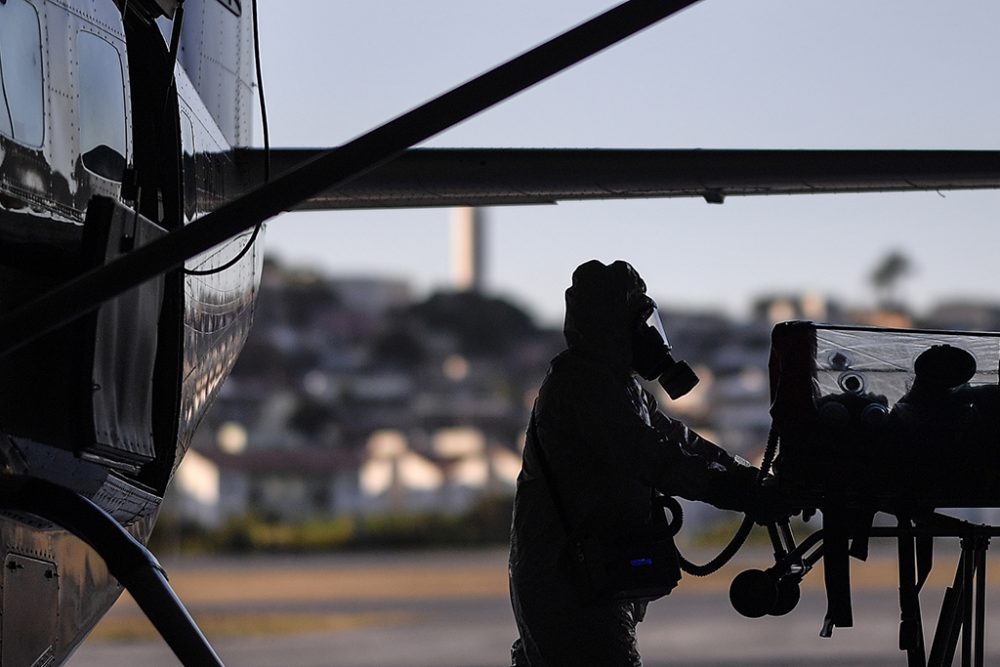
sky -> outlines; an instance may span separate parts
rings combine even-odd
[[[695,6],[430,140],[425,146],[508,147],[1000,149],[1000,89],[996,68],[1000,47],[1000,3],[990,0],[753,0],[703,0]],[[962,298],[1000,302],[996,256],[1000,243],[999,192],[919,193],[728,198],[721,206],[694,199],[587,202],[488,209],[486,281],[489,290],[521,305],[546,324],[561,321],[564,290],[576,265],[590,259],[631,261],[662,306],[720,310],[743,317],[755,295],[778,292],[818,292],[855,305],[872,305],[875,297],[868,277],[880,260],[895,249],[908,256],[915,269],[901,284],[899,295],[920,312],[945,299]],[[263,71],[272,146],[337,146],[613,5],[605,0],[505,0],[500,4],[461,0],[288,0],[260,0]],[[376,275],[410,280],[419,295],[450,284],[449,209],[285,214],[269,224],[265,241],[270,256],[319,268],[333,276]]]

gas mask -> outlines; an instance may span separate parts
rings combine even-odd
[[[663,328],[655,302],[647,298],[647,302],[637,317],[632,339],[632,368],[642,377],[647,380],[657,380],[671,398],[676,399],[688,393],[700,380],[686,362],[674,360],[671,354],[671,348]]]

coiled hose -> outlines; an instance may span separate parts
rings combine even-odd
[[[734,536],[718,555],[704,565],[695,564],[688,560],[678,551],[679,565],[685,573],[698,577],[703,577],[714,573],[726,564],[742,547],[754,525],[754,520],[746,514]],[[766,477],[770,469],[777,450],[779,438],[773,426],[769,433],[763,458],[756,484],[760,485]],[[674,505],[671,509],[677,513],[672,522],[678,530],[683,520],[683,514],[679,505]]]

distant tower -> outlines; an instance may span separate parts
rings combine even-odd
[[[483,266],[485,251],[485,217],[483,209],[470,207],[453,208],[452,223],[452,257],[454,281],[455,287],[460,290],[481,291],[483,286]]]

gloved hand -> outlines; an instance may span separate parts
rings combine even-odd
[[[763,482],[752,487],[746,501],[744,511],[749,516],[760,526],[781,522],[798,513],[800,509],[793,506],[785,495],[780,489],[775,478],[769,475]]]

